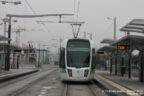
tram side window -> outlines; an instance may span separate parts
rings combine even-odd
[[[96,58],[95,53],[95,49],[93,47],[92,52],[92,64],[91,68],[94,69],[95,69],[96,64],[95,61],[95,56]]]
[[[60,63],[59,67],[61,68],[65,68],[65,48],[61,48],[60,57]]]

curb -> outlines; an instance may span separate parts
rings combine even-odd
[[[39,80],[41,80],[47,77],[47,75],[51,74],[54,71],[57,69],[51,70],[49,73],[43,76],[34,80],[34,81],[31,82],[32,83],[27,84],[21,88],[12,92],[12,93],[10,93],[10,95],[8,95],[8,96],[19,96],[24,91],[32,85],[39,81]],[[7,95],[6,96],[7,96]]]
[[[5,76],[0,77],[0,83],[3,82],[7,81],[20,77],[34,73],[39,71],[37,68],[36,70],[28,71],[29,72],[18,73],[14,75],[7,74],[9,75]]]
[[[106,93],[111,95],[109,96],[130,96],[125,93],[112,92],[115,91],[119,91],[121,90],[117,88],[110,84],[99,78],[95,76],[94,79],[95,81],[98,85],[99,86],[103,89],[103,92],[107,92]]]

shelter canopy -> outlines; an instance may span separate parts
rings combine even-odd
[[[101,43],[110,44],[114,42],[116,40],[110,39],[105,39],[101,41]]]
[[[115,51],[116,49],[116,47],[114,46],[104,46],[97,50],[98,51],[103,51],[109,53],[111,53]]]
[[[136,50],[135,49],[140,51],[144,49],[144,36],[133,35],[129,35],[124,37],[123,37],[111,44],[112,46],[124,44],[125,46],[125,44],[129,44],[130,46],[131,51],[132,50]]]
[[[130,32],[135,32],[144,33],[144,19],[134,19],[131,21],[126,25],[120,29],[121,31]]]

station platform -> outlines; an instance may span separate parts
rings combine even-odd
[[[128,77],[117,76],[109,73],[109,71],[95,71],[95,78],[96,82],[100,84],[103,88],[104,86],[105,91],[104,89],[103,91],[111,94],[117,96],[144,96],[144,82],[139,82],[138,78],[133,77],[130,79],[128,79]]]
[[[38,72],[40,70],[34,67],[30,67],[26,66],[28,67],[21,67],[18,69],[11,69],[8,71],[4,71],[0,72],[0,82],[8,81],[9,80],[19,77],[30,74],[36,72]]]

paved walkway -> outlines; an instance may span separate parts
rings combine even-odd
[[[31,72],[37,70],[38,70],[38,68],[36,68],[35,64],[20,64],[20,68],[18,69],[11,69],[8,71],[1,71],[0,74],[0,79],[4,77],[11,76],[13,76],[25,73]],[[43,64],[41,68],[40,67],[39,70],[43,69],[47,68],[45,69],[50,68],[55,68],[56,67],[57,69],[58,66],[51,65]]]
[[[142,94],[144,94],[144,82],[139,82],[138,78],[134,78],[134,77],[130,79],[129,80],[127,76],[124,77],[120,76],[116,76],[112,74],[110,75],[109,71],[96,71],[96,75],[98,75],[107,79],[113,82],[126,88],[134,91],[137,93]]]
[[[1,71],[0,74],[0,82],[2,82],[6,80],[8,80],[19,77],[19,76],[23,76],[27,74],[34,73],[32,72],[37,72],[38,71],[38,67],[37,69],[34,64],[20,64],[20,68],[18,69],[11,69],[8,71]]]
[[[20,64],[20,65],[19,69],[11,69],[8,71],[4,71],[4,70],[0,72],[0,76],[6,74],[18,73],[30,71],[36,69],[35,65],[33,64]]]

